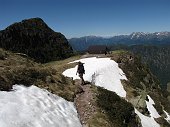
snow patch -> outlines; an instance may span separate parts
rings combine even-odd
[[[164,110],[163,110],[165,113],[167,117],[165,118],[169,124],[170,122],[170,115]]]
[[[123,79],[127,80],[126,76],[125,75],[121,69],[119,68],[117,63],[109,58],[100,58],[93,57],[89,58],[86,58],[78,60],[71,62],[72,63],[80,61],[83,63],[85,63],[84,65],[85,71],[84,80],[87,81],[94,83],[97,86],[103,87],[108,90],[112,91],[116,93],[121,97],[126,97],[126,92],[124,89],[122,84],[121,83],[121,79]],[[80,78],[76,75],[77,67],[76,65],[74,68],[72,68],[68,69],[63,72],[63,75],[70,77],[73,77],[73,79],[78,79]]]
[[[155,109],[153,105],[155,105],[155,103],[152,98],[148,95],[147,96],[149,101],[144,101],[146,102],[147,108],[149,112],[151,117],[146,116],[142,114],[136,109],[135,108],[135,113],[138,115],[141,120],[142,127],[160,127],[160,126],[154,119],[154,118],[158,118],[161,117],[158,113],[156,109]]]
[[[136,109],[135,108],[135,113],[138,115],[141,120],[142,127],[160,127],[160,125],[155,121],[153,117],[148,117],[142,114]]]
[[[156,109],[155,109],[153,105],[155,104],[151,97],[148,95],[147,96],[149,100],[150,101],[146,101],[147,108],[150,113],[151,117],[156,118],[162,117],[158,114],[158,113]]]
[[[149,99],[149,103],[153,105],[155,104],[155,103],[149,95],[147,95],[148,99]]]
[[[72,102],[69,102],[58,96],[50,93],[46,90],[41,89],[35,86],[26,87],[17,85],[13,85],[13,91],[8,92],[2,91],[0,91],[0,127],[81,127],[81,125],[78,116],[77,117],[77,112]]]

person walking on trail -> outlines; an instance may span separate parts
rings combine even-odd
[[[85,74],[85,72],[84,65],[82,64],[85,64],[79,61],[78,64],[77,70],[76,74],[77,76],[77,72],[78,73],[81,80],[82,80],[81,84],[84,85],[85,83],[85,82],[83,78],[83,74]]]

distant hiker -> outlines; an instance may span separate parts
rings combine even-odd
[[[78,64],[78,66],[76,74],[76,76],[78,72],[80,79],[81,77],[82,83],[80,84],[84,85],[85,83],[85,82],[83,78],[83,74],[85,74],[84,65],[82,64],[85,64],[79,61]]]
[[[105,51],[105,55],[107,55],[107,51]]]

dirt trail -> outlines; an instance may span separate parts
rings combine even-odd
[[[96,106],[97,108],[96,103],[96,99],[95,101],[96,95],[94,91],[93,92],[92,84],[90,82],[86,82],[86,84],[84,85],[79,85],[81,84],[81,80],[75,80],[75,85],[81,86],[79,87],[83,90],[81,92],[77,93],[76,98],[75,96],[74,102],[76,106],[78,114],[79,114],[79,118],[83,126],[84,127],[89,127],[88,122],[88,121],[97,111]],[[107,56],[103,54],[86,54],[82,56],[80,57],[82,58],[86,58],[93,57],[102,58]]]
[[[90,120],[90,116],[92,116],[95,112],[96,108],[95,110],[95,105],[94,96],[95,96],[93,92],[92,93],[91,85],[92,84],[88,83],[85,85],[81,86],[81,87],[83,90],[83,92],[76,95],[76,97],[74,101],[75,104],[79,115],[80,120],[83,126],[84,127],[88,127],[87,122],[89,118]],[[80,80],[78,80],[74,83],[79,84],[80,84]]]

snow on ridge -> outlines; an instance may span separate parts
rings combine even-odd
[[[111,58],[100,58],[92,57],[90,58],[86,58],[78,60],[71,62],[72,63],[80,61],[84,63],[85,71],[84,79],[87,81],[92,82],[97,86],[103,87],[106,89],[114,92],[121,97],[126,97],[126,92],[124,89],[122,84],[121,83],[121,79],[123,79],[127,80],[126,76],[125,75],[122,70],[118,67],[118,65],[115,61],[110,59]],[[76,65],[74,68],[72,68],[68,69],[63,72],[63,75],[70,77],[73,77],[73,79],[79,79],[78,75],[76,75],[77,67]]]
[[[170,122],[170,115],[164,110],[163,110],[165,113],[167,117],[165,118],[169,124]]]
[[[160,127],[160,125],[155,121],[153,117],[149,117],[144,115],[141,113],[136,109],[135,108],[135,113],[138,115],[141,120],[142,127]]]
[[[147,96],[149,100],[149,104],[150,102],[153,106],[155,104],[152,98],[148,95]]]
[[[150,101],[145,101],[147,106],[147,108],[150,113],[151,117],[156,118],[162,117],[158,114],[158,113],[156,109],[155,109],[153,105],[155,104],[151,97],[148,95],[147,96],[149,100]]]
[[[158,113],[156,109],[155,109],[153,105],[155,104],[155,103],[149,95],[147,95],[149,101],[147,101],[145,100],[147,107],[147,108],[149,112],[151,117],[146,116],[141,113],[136,109],[135,108],[135,113],[138,115],[141,120],[142,127],[160,127],[160,126],[154,119],[154,118],[158,118],[161,117]]]
[[[26,87],[24,86],[14,85],[13,87],[13,91],[8,92],[4,91],[0,91],[0,127],[52,127],[80,127],[82,126],[77,115],[77,112],[72,102],[69,102],[62,98],[56,95],[50,93],[46,90],[41,89],[35,86]]]

